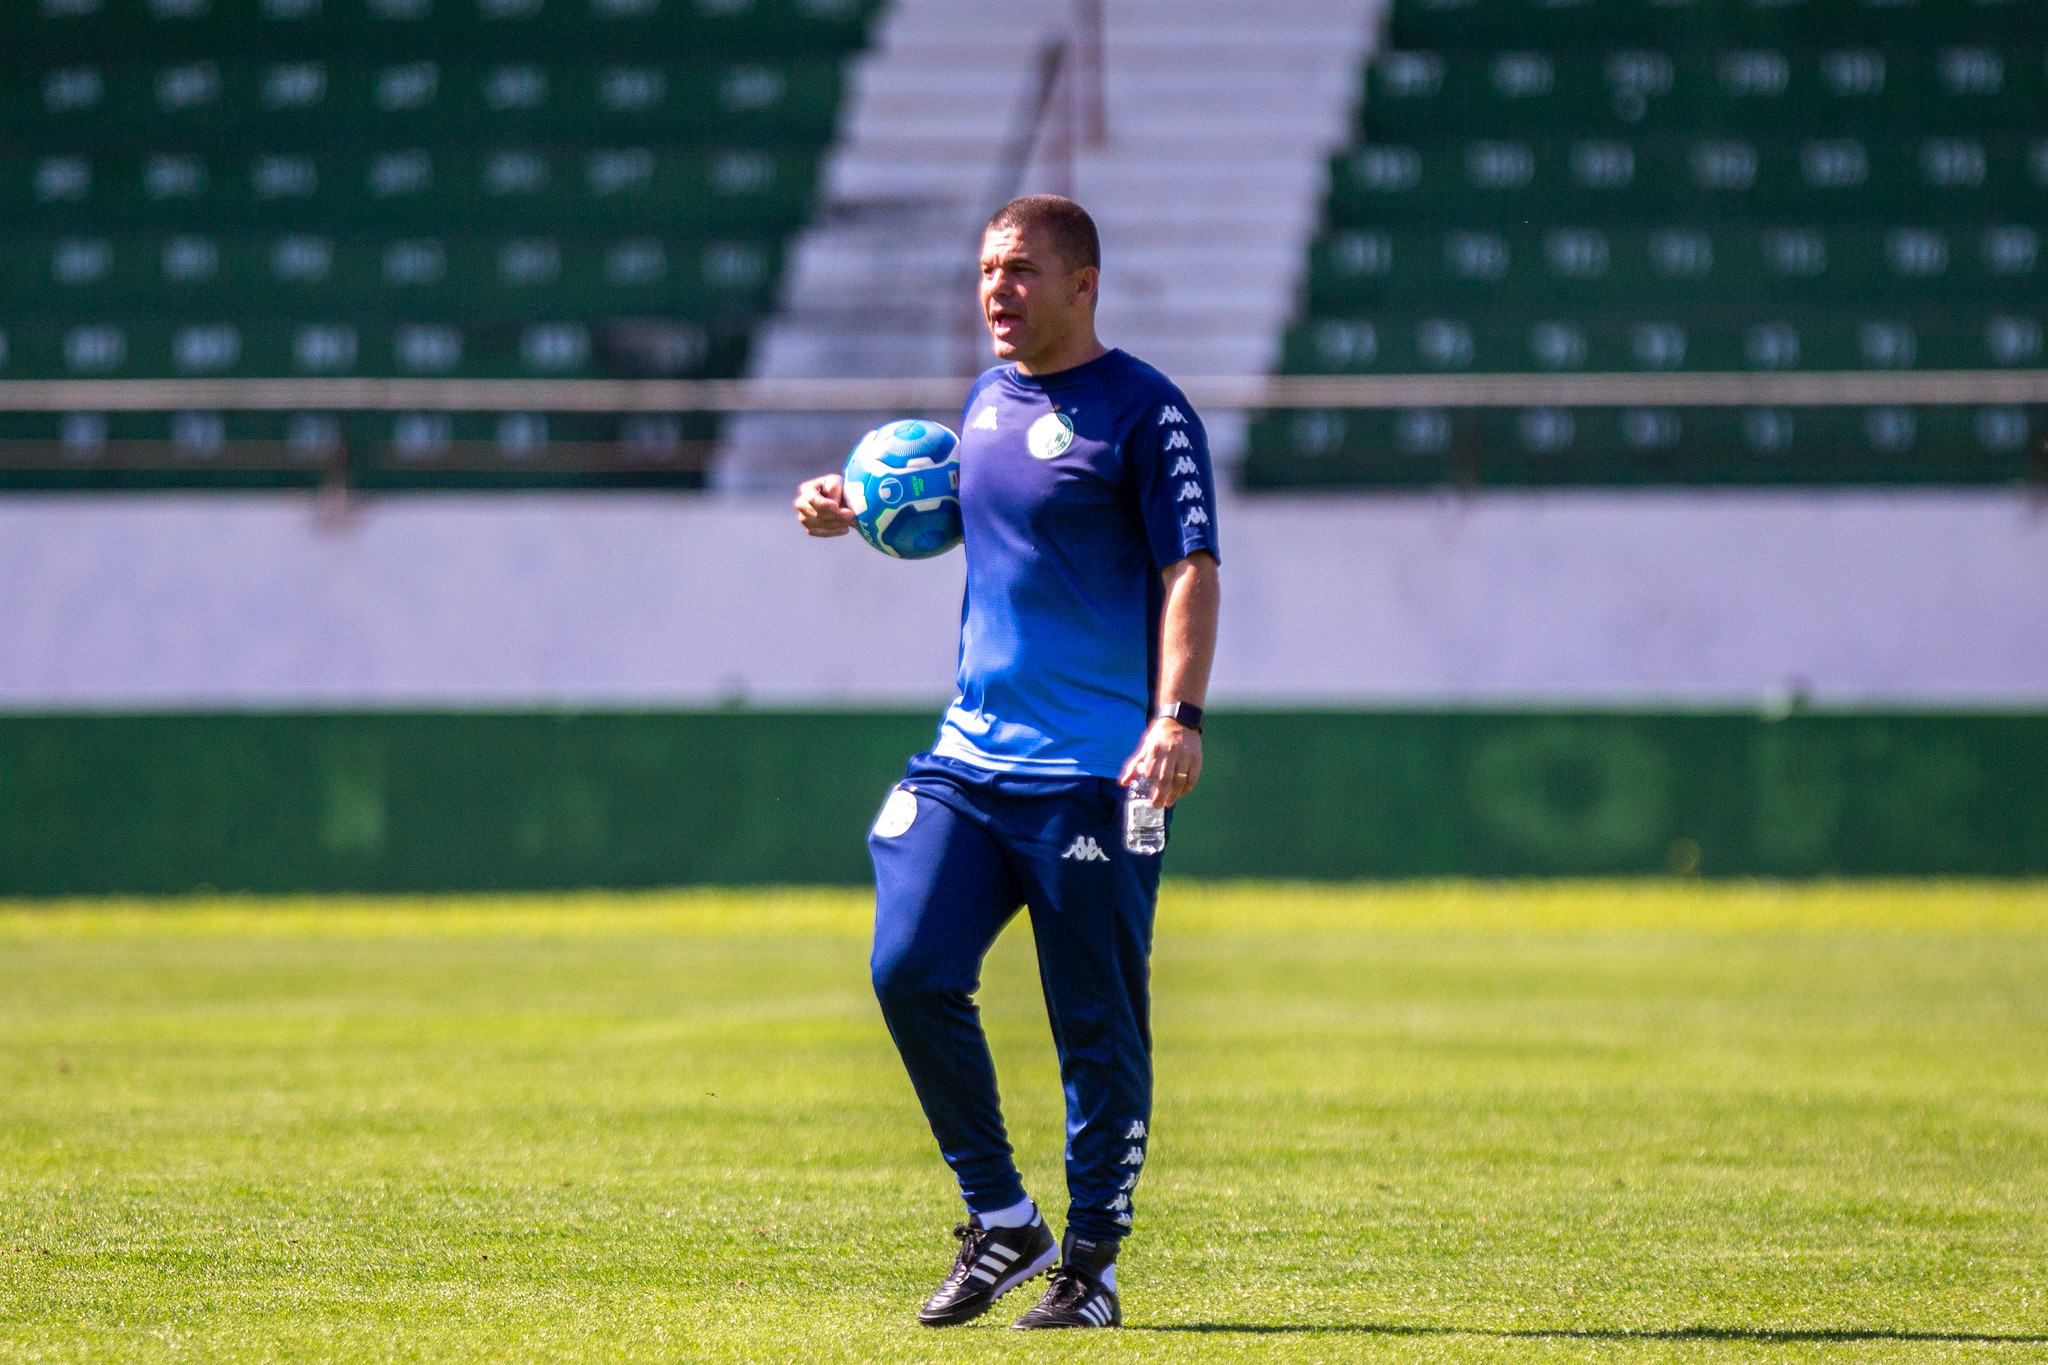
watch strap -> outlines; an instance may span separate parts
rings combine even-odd
[[[1160,705],[1155,711],[1155,717],[1172,719],[1199,734],[1203,729],[1204,712],[1202,708],[1191,703],[1183,702],[1170,702]]]

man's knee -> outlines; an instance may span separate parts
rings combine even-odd
[[[959,987],[944,980],[928,961],[922,961],[913,953],[884,951],[879,946],[871,960],[871,978],[876,997],[887,1012],[927,1006],[958,991]]]

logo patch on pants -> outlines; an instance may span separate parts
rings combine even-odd
[[[1077,836],[1061,855],[1062,860],[1097,861],[1107,862],[1111,859],[1101,848],[1096,840],[1090,836]]]
[[[873,827],[873,835],[880,838],[892,838],[900,836],[911,828],[917,815],[917,800],[913,792],[903,787],[898,787],[892,791],[881,810]]]

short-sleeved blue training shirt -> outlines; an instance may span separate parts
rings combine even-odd
[[[964,407],[960,456],[967,578],[955,699],[941,725],[934,753],[987,769],[1050,776],[1117,776],[1146,731],[1156,678],[1164,568],[1198,551],[1218,552],[1213,475],[1204,430],[1188,401],[1162,373],[1117,349],[1085,364],[1052,374],[1028,376],[1007,365],[980,376]]]

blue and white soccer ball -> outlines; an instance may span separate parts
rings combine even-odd
[[[890,422],[866,435],[852,451],[844,471],[845,499],[855,515],[858,531],[873,547],[890,556],[905,559],[922,559],[945,553],[961,542],[963,535],[959,498],[958,437],[944,425],[918,420]]]

